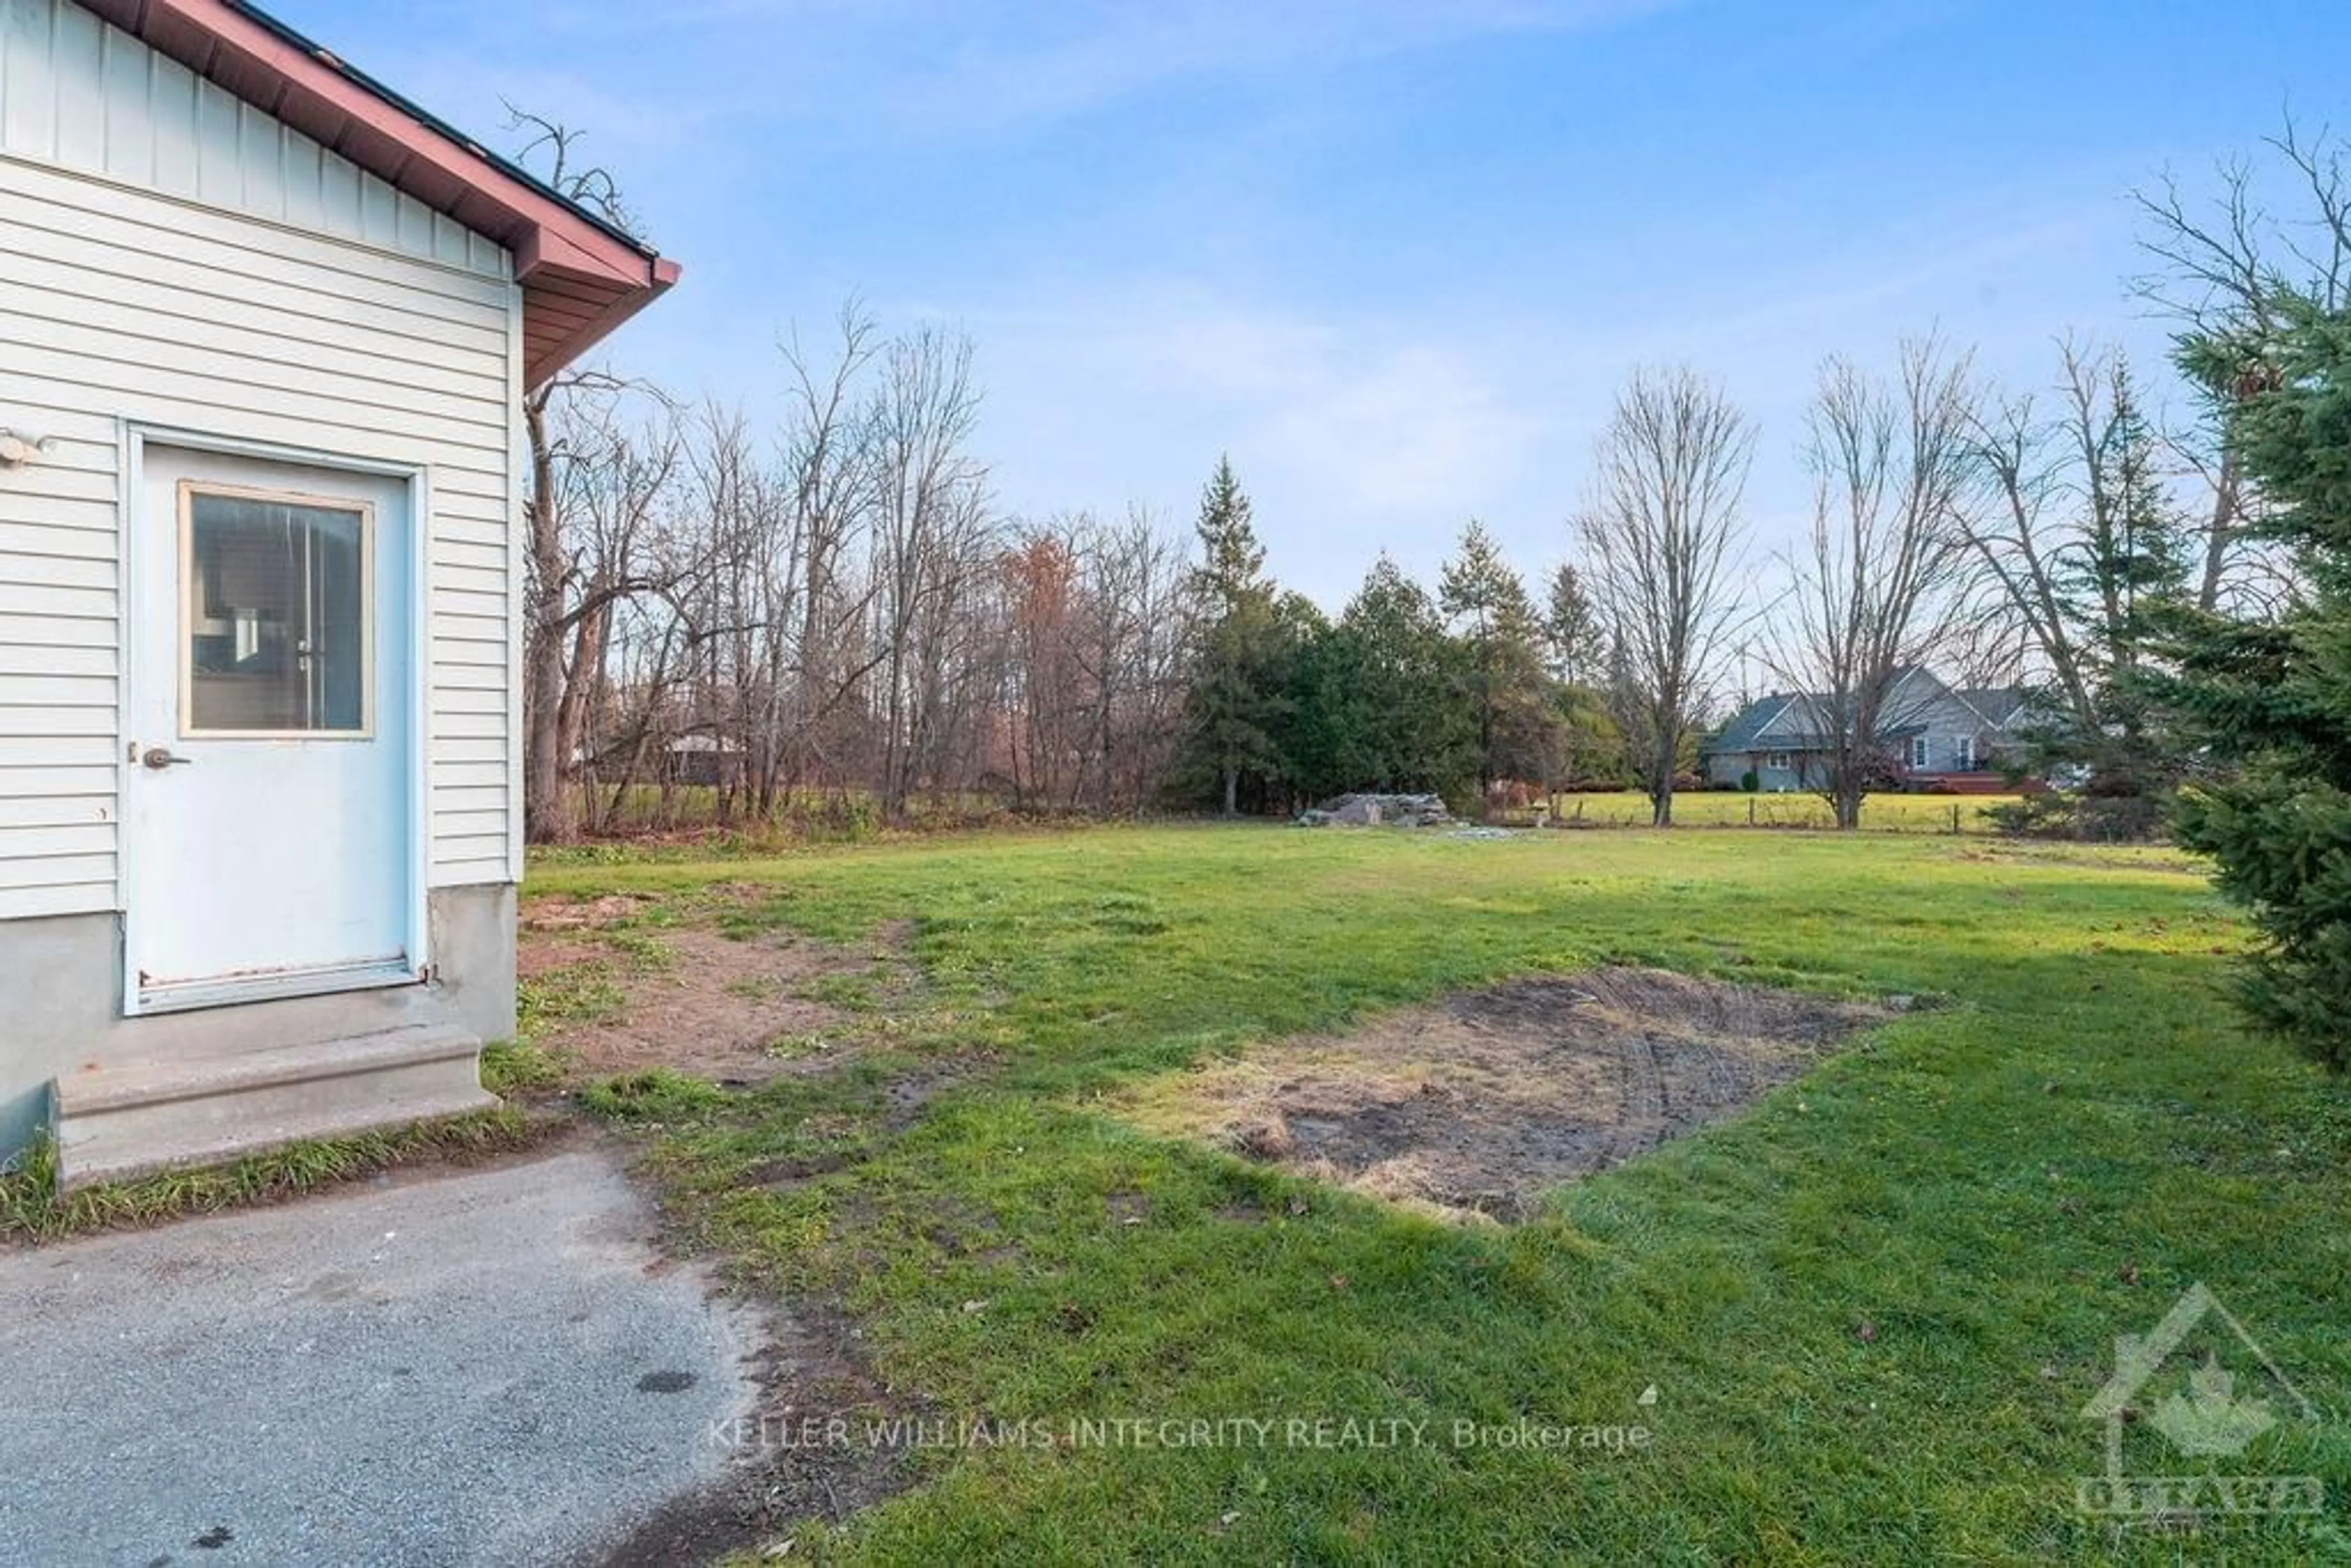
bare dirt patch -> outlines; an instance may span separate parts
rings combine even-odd
[[[1739,1109],[1886,1014],[1861,1004],[1762,987],[1725,984],[1640,968],[1609,967],[1577,976],[1520,980],[1384,1016],[1353,1034],[1291,1039],[1155,1082],[1134,1095],[1128,1113],[1145,1127],[1210,1141],[1249,1157],[1420,1208],[1509,1219],[1522,1216],[1545,1189],[1615,1165]]]
[[[612,894],[587,900],[541,900],[531,903],[522,913],[519,924],[525,933],[566,930],[595,930],[610,928],[632,918],[651,901],[630,894]]]
[[[517,978],[524,981],[534,980],[553,971],[609,959],[611,950],[590,942],[551,936],[536,936],[527,929],[519,936],[517,948]]]
[[[763,1082],[791,1071],[820,1069],[843,1059],[854,1014],[897,977],[872,946],[848,948],[785,932],[763,932],[737,940],[704,925],[653,927],[622,925],[633,909],[613,909],[600,922],[596,910],[625,901],[603,900],[592,905],[535,907],[526,912],[518,944],[518,971],[536,1000],[531,1037],[589,1077],[662,1067],[729,1085]]]

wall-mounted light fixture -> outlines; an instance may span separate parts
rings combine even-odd
[[[37,455],[47,452],[54,444],[54,437],[30,438],[12,430],[0,429],[0,469],[17,469],[29,464]]]

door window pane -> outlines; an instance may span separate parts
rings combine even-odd
[[[367,509],[193,490],[187,501],[185,656],[187,682],[183,727],[192,732],[362,732],[368,728],[368,568],[370,521]]]

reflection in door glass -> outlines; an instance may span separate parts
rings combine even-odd
[[[184,728],[192,732],[360,732],[368,728],[367,616],[369,518],[364,507],[344,508],[192,489],[187,500]]]

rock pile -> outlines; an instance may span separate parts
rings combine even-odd
[[[1301,826],[1341,825],[1345,826],[1393,825],[1416,827],[1443,826],[1453,821],[1440,796],[1433,794],[1350,793],[1335,798],[1320,808],[1308,810],[1297,819]]]

